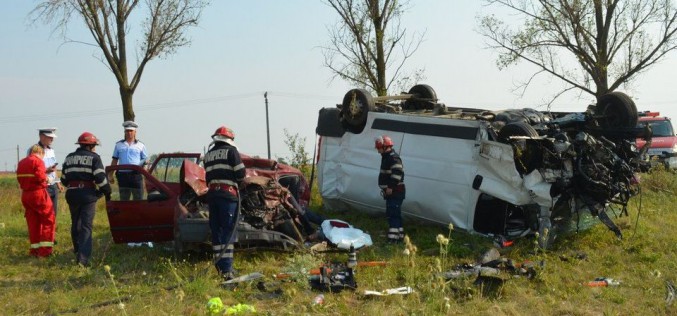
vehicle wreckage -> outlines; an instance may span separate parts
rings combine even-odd
[[[118,183],[111,185],[113,193],[106,206],[112,236],[115,243],[160,242],[173,241],[176,254],[192,248],[197,248],[210,242],[210,232],[208,222],[208,208],[205,195],[207,188],[205,181],[205,170],[199,165],[200,153],[173,153],[158,155],[148,170],[134,165],[120,165],[106,167],[107,172],[133,172],[141,175],[144,180],[144,193],[142,199],[126,201],[120,199]],[[302,246],[307,236],[313,232],[303,221],[302,217],[310,198],[310,190],[303,174],[297,169],[277,161],[240,155],[246,168],[247,176],[240,187],[241,219],[237,225],[238,240],[235,244],[236,248],[257,248],[294,249]]]
[[[622,92],[611,92],[581,113],[548,112],[529,109],[514,109],[495,111],[471,108],[448,107],[440,103],[434,90],[429,85],[416,85],[407,93],[397,96],[374,97],[366,90],[354,89],[346,93],[341,104],[320,110],[316,132],[321,136],[317,161],[319,189],[327,208],[349,208],[372,212],[384,212],[384,205],[376,181],[379,170],[380,157],[373,147],[373,140],[385,133],[391,137],[404,163],[407,189],[407,196],[401,208],[404,214],[473,232],[510,239],[538,233],[540,246],[546,247],[563,231],[572,227],[585,211],[597,217],[621,238],[621,233],[606,212],[617,211],[626,214],[629,199],[636,193],[637,185],[635,174],[640,168],[642,155],[633,144],[637,136],[650,140],[650,130],[637,128],[638,113],[633,100]]]

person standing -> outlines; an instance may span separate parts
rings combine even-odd
[[[54,242],[54,232],[55,216],[52,206],[52,202],[47,191],[48,183],[48,178],[43,160],[45,154],[42,146],[36,144],[30,147],[28,156],[19,162],[17,168],[17,177],[22,193],[21,199],[25,210],[25,217],[27,222],[30,242],[30,248],[29,255],[38,257],[46,257],[52,254]]]
[[[57,135],[55,134],[56,128],[43,128],[38,130],[39,132],[39,142],[36,144],[43,148],[44,152],[43,160],[47,175],[48,182],[47,191],[52,202],[52,209],[55,215],[57,215],[58,203],[58,194],[64,191],[64,188],[57,177],[56,167],[58,164],[54,149],[51,146]],[[28,153],[30,156],[30,147]]]
[[[393,141],[389,136],[383,135],[375,140],[375,148],[381,155],[381,163],[378,184],[382,191],[382,195],[386,202],[386,215],[389,226],[387,237],[388,242],[393,243],[397,243],[402,241],[404,237],[404,230],[402,224],[401,207],[404,199],[406,191],[404,183],[404,171],[402,161],[399,155],[393,148]]]
[[[215,267],[224,280],[229,280],[235,277],[233,270],[233,245],[237,237],[237,225],[239,212],[238,208],[239,202],[238,183],[245,179],[246,171],[234,142],[234,133],[228,128],[221,125],[212,136],[213,141],[210,148],[204,157],[204,166],[206,173],[206,180],[208,187],[207,199],[209,207],[209,219]]]
[[[66,197],[71,213],[71,236],[77,263],[88,268],[92,250],[92,232],[97,200],[102,196],[106,196],[106,200],[110,200],[111,191],[101,158],[95,151],[96,146],[100,144],[96,136],[88,132],[84,132],[79,137],[76,144],[80,147],[66,157],[62,169],[61,181],[67,188]]]
[[[132,121],[125,121],[123,124],[125,134],[124,139],[117,142],[114,149],[112,159],[111,166],[127,164],[135,165],[143,167],[146,163],[148,157],[145,145],[140,141],[136,139],[136,131],[139,125]],[[135,200],[143,199],[143,177],[138,171],[130,170],[118,170],[115,175],[117,179],[120,193],[120,200],[125,201],[130,199],[130,195]],[[110,182],[115,184],[115,179],[109,176]]]

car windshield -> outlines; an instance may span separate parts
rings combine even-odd
[[[653,137],[668,137],[675,136],[670,121],[666,120],[662,120],[660,121],[648,121],[650,122],[644,121],[638,123],[638,127],[644,127],[648,122],[653,132]]]

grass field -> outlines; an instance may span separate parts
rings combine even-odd
[[[103,202],[99,202],[95,220],[93,265],[89,269],[76,267],[69,235],[70,217],[62,194],[59,205],[56,254],[41,260],[27,256],[29,245],[19,190],[13,175],[0,176],[0,313],[6,315],[205,315],[207,300],[218,296],[225,305],[248,304],[264,315],[326,314],[333,315],[432,315],[455,314],[480,315],[677,315],[677,303],[666,303],[668,282],[677,282],[677,177],[673,173],[659,172],[643,176],[643,194],[632,199],[628,216],[616,220],[626,237],[619,241],[603,224],[559,241],[548,252],[535,249],[533,238],[519,240],[514,246],[500,250],[503,256],[519,262],[528,260],[545,263],[533,280],[502,272],[499,283],[474,285],[475,278],[460,278],[447,282],[435,276],[438,272],[451,270],[455,264],[472,263],[492,245],[491,240],[438,226],[405,220],[405,227],[416,249],[404,254],[405,245],[385,245],[385,219],[351,212],[329,213],[321,209],[319,197],[314,196],[314,208],[325,215],[346,220],[371,234],[376,245],[358,252],[358,261],[386,260],[387,267],[360,267],[356,271],[358,290],[325,294],[324,304],[313,305],[314,293],[303,278],[293,278],[288,282],[275,281],[271,276],[280,272],[298,272],[332,260],[346,261],[346,254],[312,255],[308,253],[236,252],[235,266],[241,273],[262,272],[267,286],[280,289],[278,293],[260,291],[255,284],[243,284],[234,290],[221,289],[208,254],[193,253],[180,259],[174,258],[171,244],[156,244],[153,248],[135,247],[112,243]],[[367,297],[360,294],[365,290],[382,290],[404,286],[411,286],[415,293],[399,296]],[[620,281],[620,285],[609,287],[588,287],[583,284],[597,277],[608,277]],[[439,234],[450,239],[448,248],[441,246],[436,240]]]

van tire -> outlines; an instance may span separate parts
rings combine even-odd
[[[513,145],[515,153],[515,165],[518,172],[522,175],[529,173],[537,168],[541,159],[541,151],[534,142],[527,141],[524,148],[517,150],[516,145]],[[539,137],[538,132],[530,125],[524,122],[518,122],[520,121],[507,124],[499,130],[497,138],[498,142],[509,144],[509,137],[514,136],[520,136]]]
[[[365,89],[353,89],[344,95],[341,110],[341,119],[346,125],[348,131],[355,133],[359,133],[364,129],[369,111],[373,111],[376,109],[372,95]]]
[[[432,87],[428,85],[424,84],[419,84],[414,86],[409,90],[408,94],[415,95],[411,98],[406,100],[403,105],[403,110],[433,110],[438,99],[436,93]]]
[[[631,128],[637,126],[638,114],[636,106],[633,100],[627,95],[621,92],[611,92],[600,97],[595,108],[595,116],[600,117],[598,120],[600,127],[604,129],[625,128]]]

